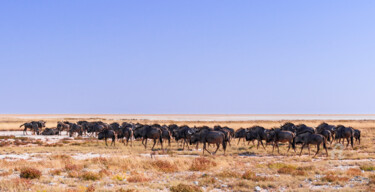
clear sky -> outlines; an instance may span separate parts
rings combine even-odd
[[[246,1],[190,0],[184,1],[168,0],[98,1],[94,0],[64,1],[8,1],[0,1],[0,113],[69,113],[164,114],[312,114],[375,113],[375,1],[322,0],[318,1],[286,1],[272,0]]]

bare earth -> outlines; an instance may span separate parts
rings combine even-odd
[[[0,115],[0,141],[0,191],[182,191],[305,191],[309,190],[318,191],[370,191],[375,189],[375,115],[77,115],[65,114],[63,115]],[[124,121],[131,122],[168,124],[175,123],[179,125],[199,126],[204,125],[212,126],[217,125],[227,126],[237,129],[241,127],[246,128],[255,125],[260,125],[266,128],[278,127],[289,120],[295,124],[304,123],[309,126],[316,126],[324,121],[336,125],[341,124],[353,127],[362,131],[362,144],[356,143],[353,148],[333,143],[329,148],[329,157],[322,152],[315,158],[310,157],[306,149],[301,156],[295,155],[292,151],[287,152],[287,146],[281,144],[280,149],[281,154],[272,153],[272,147],[268,146],[264,149],[242,142],[237,145],[237,140],[233,141],[226,154],[220,149],[216,155],[202,155],[201,144],[197,150],[194,145],[184,151],[174,140],[171,146],[164,142],[166,150],[162,151],[159,144],[153,152],[150,145],[145,150],[140,141],[133,141],[133,148],[117,142],[115,146],[105,146],[104,142],[89,137],[71,138],[64,133],[60,136],[47,136],[23,135],[22,130],[19,126],[24,122],[43,119],[47,121],[47,127],[56,127],[56,122],[62,120],[77,121],[83,119],[90,121],[120,122]],[[34,168],[41,171],[41,177],[37,179],[20,179],[20,171],[25,168]],[[315,153],[316,148],[312,145],[311,154]],[[299,145],[296,152],[300,151]]]

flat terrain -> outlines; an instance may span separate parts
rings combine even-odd
[[[372,191],[375,186],[375,116],[370,115],[239,115],[104,115],[0,115],[0,153],[0,191],[65,191],[182,191],[186,189],[193,191],[304,191],[308,190],[327,191]],[[89,137],[75,138],[68,138],[64,132],[62,136],[36,136],[32,135],[24,136],[19,126],[24,122],[43,119],[47,121],[47,127],[56,127],[56,122],[62,120],[77,121],[83,119],[90,121],[101,120],[107,122],[131,122],[168,124],[175,123],[179,125],[199,126],[204,125],[212,126],[217,125],[228,126],[236,129],[256,125],[260,125],[266,128],[277,127],[289,120],[295,124],[304,123],[309,126],[316,126],[324,121],[330,124],[351,126],[362,131],[362,139],[361,144],[355,143],[354,149],[333,143],[329,148],[329,157],[322,152],[315,158],[310,157],[306,149],[301,156],[295,155],[293,151],[287,152],[287,145],[280,146],[281,155],[276,152],[272,153],[272,147],[268,146],[264,149],[242,142],[237,145],[237,140],[230,145],[225,156],[220,149],[216,155],[202,155],[201,144],[197,150],[194,145],[184,151],[174,140],[170,146],[164,142],[166,150],[162,151],[158,144],[155,151],[151,151],[151,142],[145,150],[140,141],[133,141],[133,146],[126,146],[117,141],[116,146],[105,146],[104,142]],[[20,171],[26,168],[34,168],[41,171],[41,178],[29,180],[20,178]],[[317,150],[312,146],[312,154]],[[296,149],[299,153],[300,146]]]

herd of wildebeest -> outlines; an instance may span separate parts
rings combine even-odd
[[[147,140],[152,138],[153,142],[152,151],[158,141],[163,151],[163,140],[167,140],[170,147],[172,138],[180,145],[180,140],[184,151],[185,145],[189,150],[189,145],[196,144],[197,149],[199,143],[203,143],[203,154],[206,151],[215,155],[221,144],[225,154],[227,145],[231,145],[231,141],[238,139],[237,146],[242,139],[245,144],[246,141],[251,142],[257,141],[257,150],[261,144],[265,150],[264,142],[273,146],[272,153],[276,147],[279,154],[279,143],[288,143],[288,153],[291,147],[296,153],[296,144],[302,144],[300,155],[302,154],[303,148],[307,147],[310,155],[310,144],[318,146],[314,158],[318,153],[322,144],[328,157],[327,144],[328,142],[331,146],[333,141],[344,144],[345,140],[347,141],[346,148],[350,144],[353,149],[354,138],[360,145],[360,138],[361,132],[359,130],[341,125],[336,126],[322,123],[314,129],[304,124],[295,125],[295,124],[288,122],[278,128],[266,129],[260,126],[255,126],[248,128],[241,128],[237,130],[228,127],[216,126],[213,128],[206,126],[199,127],[179,126],[175,124],[167,125],[162,125],[157,124],[149,125],[137,123],[136,124],[124,122],[121,125],[116,122],[110,124],[99,121],[92,122],[84,121],[79,121],[75,123],[66,121],[58,122],[56,128],[45,128],[46,121],[33,121],[20,125],[24,127],[24,134],[27,134],[27,129],[30,129],[34,134],[49,135],[61,135],[61,131],[66,131],[71,138],[76,135],[81,136],[85,135],[92,137],[96,137],[100,140],[104,140],[107,146],[107,139],[113,139],[111,144],[115,145],[116,139],[120,139],[126,145],[134,140],[142,140],[142,144],[147,148]],[[211,153],[205,145],[216,144],[217,147],[215,152]]]

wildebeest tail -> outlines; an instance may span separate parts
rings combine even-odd
[[[159,134],[160,132],[159,136],[160,134],[159,140],[162,145],[163,140],[162,137],[162,132],[159,128]]]
[[[25,124],[21,124],[23,125],[20,125],[20,127],[25,126]]]
[[[296,141],[295,142],[295,137],[294,135],[292,142],[292,147],[295,151],[295,147]]]
[[[327,140],[324,136],[323,139],[323,145],[324,149],[327,149],[326,144]]]

